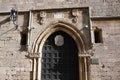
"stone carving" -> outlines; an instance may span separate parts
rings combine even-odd
[[[72,21],[73,23],[77,23],[77,19],[79,14],[77,9],[73,9],[75,10],[72,10],[72,18],[73,16]]]
[[[44,23],[44,19],[46,16],[46,12],[44,11],[40,11],[39,16],[40,18],[39,23],[42,25]]]
[[[64,43],[64,37],[61,35],[57,35],[55,38],[55,45],[60,46],[62,46]]]

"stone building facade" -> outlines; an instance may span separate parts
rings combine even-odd
[[[15,0],[1,0],[0,3],[0,80],[71,80],[120,80],[120,54],[119,50],[120,40],[120,31],[119,33],[120,27],[120,0],[44,0],[19,0],[21,1]],[[10,13],[12,8],[17,9],[18,13],[16,20],[11,19],[11,15]],[[51,69],[50,71],[49,73],[49,69]]]

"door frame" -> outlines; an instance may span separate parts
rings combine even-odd
[[[49,36],[53,33],[58,31],[62,31],[65,32],[73,38],[78,48],[78,52],[79,64],[79,80],[90,80],[90,58],[89,54],[87,54],[88,49],[85,37],[83,35],[74,25],[66,22],[65,21],[57,20],[58,21],[53,21],[52,23],[48,25],[46,29],[42,32],[40,30],[40,32],[33,44],[32,49],[32,51],[33,53],[38,55],[38,57],[34,57],[33,60],[33,69],[32,67],[33,80],[41,80],[41,65],[42,53],[42,49],[45,42]]]

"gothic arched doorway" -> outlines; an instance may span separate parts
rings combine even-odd
[[[33,75],[32,79],[35,80],[88,80],[90,79],[89,75],[90,75],[89,67],[90,63],[90,55],[85,52],[89,49],[87,49],[87,45],[86,40],[83,35],[74,25],[67,23],[66,23],[62,21],[58,21],[49,25],[48,26],[42,33],[40,32],[38,36],[35,41],[34,41],[32,50],[31,51],[35,54],[29,54],[29,57],[33,59],[33,64],[32,75]],[[60,38],[61,36],[61,40]],[[69,79],[68,77],[69,75]]]
[[[78,49],[76,44],[72,37],[70,36],[66,33],[62,31],[59,31],[55,32],[48,37],[43,46],[42,51],[42,59],[41,66],[42,64],[41,69],[41,80],[79,80],[79,70]]]

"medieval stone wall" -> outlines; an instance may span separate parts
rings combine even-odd
[[[47,29],[45,28],[52,27],[49,25],[55,24],[59,22],[64,22],[62,23],[73,25],[85,36],[86,40],[89,44],[90,46],[90,40],[91,42],[90,35],[90,28],[89,15],[88,8],[82,8],[70,9],[66,8],[68,9],[51,9],[42,11],[36,10],[38,11],[24,12],[20,12],[18,16],[18,27],[17,29],[11,20],[10,21],[9,15],[10,17],[9,13],[1,13],[0,16],[0,71],[0,80],[32,80],[33,78],[33,63],[32,59],[28,58],[28,54],[31,53],[34,54],[34,52],[32,53],[33,45],[40,34],[44,32]],[[22,39],[25,38],[22,34],[28,34],[28,35],[27,39],[28,43],[24,45],[22,45]],[[28,50],[23,49],[26,47]],[[74,37],[76,36],[70,35]],[[44,13],[44,18],[43,16]],[[51,31],[52,33],[52,30]],[[87,39],[88,38],[90,39]]]
[[[91,65],[91,71],[92,75],[91,76],[92,80],[119,80],[120,78],[120,54],[119,50],[120,46],[120,20],[103,20],[105,21],[99,20],[101,21],[92,21],[93,26],[94,27],[92,28],[97,27],[101,29],[102,29],[103,43],[96,43],[94,44],[94,48],[93,48],[95,52],[94,51],[94,56],[91,57],[95,58],[98,58],[99,64],[97,65]]]
[[[10,16],[6,14],[2,14],[1,16],[0,14],[0,80],[30,80],[30,77],[26,77],[31,75],[30,74],[32,62],[30,59],[26,59],[25,55],[27,55],[27,53],[20,50],[21,49],[21,45],[20,44],[21,40],[20,31],[16,30],[15,29],[14,25],[13,25],[12,21],[10,21],[8,17]],[[18,24],[22,26],[23,24],[23,15],[20,16],[22,17],[18,18],[22,21]]]
[[[21,38],[20,31],[21,33],[21,28],[26,27],[28,27],[29,21],[29,13],[27,12],[23,13],[19,13],[18,23],[19,27],[19,30],[15,30],[13,23],[8,19],[9,15],[10,14],[5,12],[10,12],[11,8],[15,8],[19,10],[18,11],[22,12],[22,11],[37,10],[41,10],[47,9],[58,8],[86,7],[90,7],[90,13],[91,13],[90,17],[98,17],[96,18],[104,17],[108,17],[106,18],[113,17],[119,17],[120,15],[120,0],[71,0],[0,0],[0,80],[30,80],[31,78],[32,64],[32,60],[27,58],[26,56],[29,53],[25,51],[21,51],[21,46],[20,41],[21,43]],[[98,60],[98,64],[91,64],[91,80],[120,80],[120,54],[119,50],[120,46],[120,19],[114,19],[108,20],[110,19],[104,20],[104,18],[100,20],[92,20],[92,31],[94,31],[94,27],[98,27],[98,28],[102,29],[102,31],[103,43],[94,43],[94,41],[93,42],[94,56],[93,54],[92,58],[97,58]],[[46,27],[42,27],[39,23],[39,21],[37,18],[37,14],[35,11],[33,14],[33,20],[31,26],[32,31],[31,36],[32,36],[30,40],[33,42],[37,36],[40,31],[45,31],[43,30],[47,27],[47,23],[42,25]],[[78,24],[80,29],[85,25],[80,22],[79,23],[79,24],[74,23],[77,27],[78,26]],[[48,18],[46,22],[48,22],[51,20],[51,16],[49,12],[48,11],[49,14],[47,18]],[[82,21],[81,17],[80,16],[79,21],[81,20]],[[72,23],[71,19],[69,19],[71,24]],[[32,43],[30,43],[30,46],[32,46]],[[94,37],[92,37],[93,39],[94,40]]]
[[[3,12],[9,12],[12,7],[14,7],[18,9],[20,11],[27,11],[33,9],[33,10],[37,9],[41,9],[56,8],[62,8],[69,7],[67,8],[72,7],[87,7],[85,6],[89,7],[88,6],[90,7],[91,16],[96,17],[105,17],[116,16],[120,16],[120,1],[118,0],[44,0],[46,1],[42,0],[1,0],[0,3],[0,11]]]

